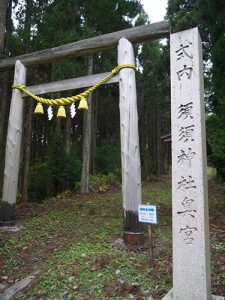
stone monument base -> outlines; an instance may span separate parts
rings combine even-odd
[[[23,229],[24,227],[23,225],[17,224],[18,225],[10,226],[0,226],[0,233],[3,232],[17,232]]]
[[[172,289],[161,299],[164,300],[173,300],[173,289]],[[213,295],[211,296],[211,300],[225,300],[225,297],[221,296],[217,296]]]

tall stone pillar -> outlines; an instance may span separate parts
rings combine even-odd
[[[173,208],[173,300],[207,300],[211,299],[210,286],[209,226],[208,213],[207,174],[205,123],[204,95],[203,80],[202,55],[200,35],[197,28],[177,33],[171,35],[171,96],[172,118],[172,186]]]
[[[210,259],[209,233],[207,173],[205,119],[203,74],[201,40],[197,28],[196,28],[172,34],[170,39],[171,71],[171,107],[172,129],[172,168],[173,242],[173,289],[162,300],[202,300],[223,299],[223,297],[211,296]]]

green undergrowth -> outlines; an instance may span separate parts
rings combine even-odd
[[[111,173],[105,174],[100,174],[90,175],[88,184],[89,186],[89,192],[93,193],[100,192],[106,192],[110,187],[115,186],[119,186],[120,184],[120,179],[118,174],[109,172]],[[81,188],[80,182],[76,182],[75,185],[75,189],[76,191],[80,191],[80,186]]]
[[[171,220],[171,188],[169,179],[162,178],[159,180],[143,185],[143,203],[157,204],[158,212],[158,224],[153,226],[155,267],[151,266],[149,260],[146,224],[144,228],[145,242],[141,247],[125,247],[122,242],[123,226],[122,200],[120,191],[92,194],[83,196],[73,195],[55,198],[43,204],[23,206],[17,208],[17,214],[24,226],[23,230],[16,233],[4,232],[0,237],[0,245],[1,281],[11,285],[34,271],[39,270],[39,275],[29,287],[18,295],[16,299],[54,299],[58,300],[63,299],[91,300],[98,299],[148,299],[149,295],[156,299],[160,299],[172,287],[172,251]],[[224,252],[224,244],[220,242],[215,248],[219,259]],[[216,277],[216,284],[220,285],[223,279],[220,275]]]
[[[46,263],[45,268],[45,272],[38,282],[38,286],[30,294],[26,299],[32,299],[37,293],[47,295],[52,299],[78,299],[78,296],[82,296],[88,299],[108,298],[109,299],[128,299],[129,294],[134,294],[147,295],[151,289],[155,289],[156,282],[148,279],[153,275],[153,270],[148,265],[148,258],[146,254],[124,253],[114,248],[110,245],[106,243],[78,243],[71,246],[69,250],[65,252],[64,251],[55,256],[53,261]]]

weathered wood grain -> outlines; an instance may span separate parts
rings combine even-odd
[[[125,231],[136,233],[140,231],[140,225],[138,222],[138,213],[137,215],[138,204],[141,204],[141,168],[140,159],[139,138],[138,125],[137,102],[135,72],[133,69],[122,69],[119,74],[119,78],[120,100],[119,104],[120,108],[120,124],[121,146],[122,174],[122,192],[123,198],[124,220]],[[126,39],[122,38],[119,42],[118,51],[118,64],[134,64],[134,56],[132,44]]]
[[[77,89],[82,88],[90,87],[94,85],[104,78],[109,74],[109,72],[107,73],[103,73],[92,75],[75,78],[64,80],[48,83],[37,85],[27,87],[28,90],[33,93],[37,95],[45,94],[48,93],[64,91]],[[117,74],[104,84],[107,84],[114,83],[118,82],[118,74]],[[28,97],[28,95],[22,93],[22,97]]]
[[[27,66],[39,64],[48,63],[60,59],[71,56],[83,56],[92,54],[97,52],[102,51],[116,47],[118,43],[121,38],[127,38],[131,42],[141,42],[147,40],[152,40],[157,39],[164,38],[168,36],[170,32],[170,25],[169,21],[161,21],[153,24],[140,26],[112,33],[107,34],[76,42],[32,53],[6,59],[0,61],[0,71],[12,68],[17,60],[21,60],[22,63]]]
[[[8,129],[6,145],[5,164],[4,175],[3,192],[2,201],[8,204],[13,210],[13,206],[16,202],[17,192],[17,188],[19,169],[20,160],[21,138],[22,132],[23,110],[23,100],[21,96],[21,91],[14,89],[12,94],[12,98],[11,102],[9,120],[8,125]],[[25,84],[26,78],[26,69],[20,61],[16,61],[15,67],[14,84],[18,84],[22,85]],[[9,220],[12,216],[13,212],[9,212],[9,208],[8,206],[7,211],[9,214]]]

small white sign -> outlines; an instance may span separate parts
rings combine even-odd
[[[139,222],[144,223],[153,224],[157,224],[157,209],[156,205],[139,205],[138,208],[138,216]]]

